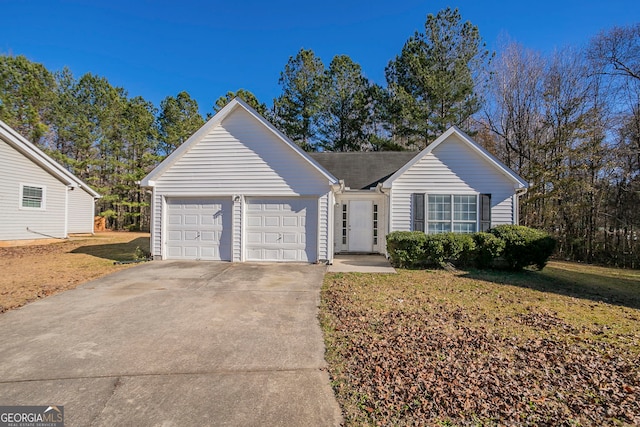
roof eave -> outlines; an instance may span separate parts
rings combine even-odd
[[[0,136],[10,145],[65,184],[72,187],[81,189],[95,198],[101,198],[102,196],[81,180],[63,167],[36,146],[4,122],[0,120]]]

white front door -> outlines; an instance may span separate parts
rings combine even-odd
[[[349,203],[349,212],[348,247],[349,252],[373,252],[373,202],[369,200],[351,200]]]

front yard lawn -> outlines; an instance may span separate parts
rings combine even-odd
[[[640,425],[640,272],[601,268],[568,263],[551,262],[542,272],[526,271],[519,273],[484,271],[459,272],[400,270],[397,275],[355,274],[327,274],[323,287],[320,320],[324,331],[330,375],[347,425],[599,425]]]
[[[57,243],[10,247],[0,247],[0,313],[17,308],[29,302],[73,288],[87,281],[133,266],[134,264],[114,265],[114,261],[130,261],[149,251],[149,234],[130,232],[102,232],[93,236],[75,237]]]

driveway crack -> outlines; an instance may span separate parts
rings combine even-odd
[[[92,426],[96,425],[96,423],[101,417],[104,412],[118,389],[122,383],[121,377],[119,376],[114,379],[111,391],[111,393],[108,398],[105,402],[102,409],[91,421],[90,425]]]

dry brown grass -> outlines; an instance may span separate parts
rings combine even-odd
[[[326,276],[322,294],[321,321],[324,329],[330,375],[348,425],[639,425],[640,416],[640,272],[593,267],[569,263],[552,262],[543,272],[526,271],[520,273],[485,271],[453,272],[400,270],[398,275],[334,274]]]
[[[136,264],[113,265],[115,261],[134,260],[137,247],[146,252],[149,250],[149,234],[130,232],[108,232],[86,237],[75,237],[58,243],[0,248],[0,312],[19,307],[31,301],[74,288],[80,284],[116,271],[131,267]]]

